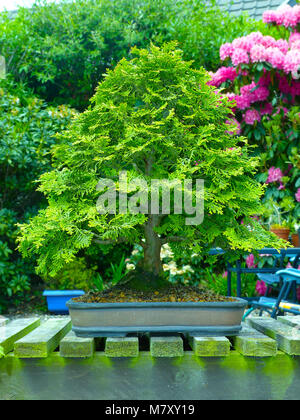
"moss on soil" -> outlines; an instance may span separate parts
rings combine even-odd
[[[168,285],[167,287],[143,291],[130,288],[126,285],[120,285],[104,291],[103,292],[89,293],[80,297],[73,299],[75,302],[92,303],[110,303],[133,302],[232,302],[234,299],[221,296],[209,290],[202,288],[192,286],[176,285]]]

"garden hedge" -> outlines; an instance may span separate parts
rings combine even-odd
[[[263,23],[254,21],[243,16],[235,17],[217,8],[214,1],[187,0],[78,0],[71,2],[62,0],[59,4],[39,2],[30,9],[21,8],[13,17],[3,12],[0,16],[0,51],[6,57],[8,70],[18,81],[26,81],[38,95],[49,102],[57,104],[68,104],[81,110],[86,108],[97,84],[102,78],[107,69],[111,69],[123,57],[130,58],[130,51],[133,46],[146,47],[153,41],[157,46],[166,41],[177,40],[183,51],[184,60],[194,60],[194,67],[204,66],[208,70],[216,70],[219,64],[218,50],[221,44],[254,30],[267,30]]]

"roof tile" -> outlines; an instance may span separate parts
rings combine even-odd
[[[230,0],[216,0],[216,4],[220,7],[225,9],[229,12],[235,15],[239,15],[244,12],[248,12],[249,16],[255,19],[261,19],[264,11],[272,9],[277,9],[281,4],[287,3],[283,0],[238,0],[234,1]],[[293,5],[296,4],[296,0],[290,0],[289,4]],[[209,0],[206,0],[208,4],[211,3]]]

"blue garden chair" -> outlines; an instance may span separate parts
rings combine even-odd
[[[296,315],[300,315],[300,304],[297,304],[297,286],[300,285],[300,270],[293,268],[288,269],[280,270],[276,272],[275,276],[276,276],[275,280],[280,286],[279,294],[277,298],[272,298],[265,296],[260,298],[258,302],[253,302],[250,309],[246,312],[243,319],[245,320],[248,315],[255,309],[260,309],[260,316],[264,310],[271,314],[271,317],[276,319],[279,313],[284,312],[292,313]],[[292,292],[292,300],[288,299]]]

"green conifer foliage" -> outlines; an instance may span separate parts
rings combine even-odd
[[[259,249],[265,246],[282,246],[281,242],[259,225],[251,216],[259,214],[261,209],[260,198],[264,189],[253,177],[258,162],[256,158],[252,158],[245,138],[229,134],[227,118],[230,111],[228,100],[206,84],[210,77],[204,69],[196,70],[191,67],[191,63],[182,61],[182,54],[172,42],[160,48],[153,46],[148,50],[133,49],[134,59],[130,61],[121,60],[114,70],[109,72],[99,86],[89,109],[75,118],[69,129],[61,135],[63,141],[53,149],[53,170],[41,176],[39,189],[48,199],[49,205],[26,225],[21,226],[20,248],[24,255],[38,254],[38,272],[54,275],[82,249],[88,247],[95,241],[101,244],[128,242],[141,244],[145,250],[140,269],[144,271],[145,276],[140,275],[141,280],[160,277],[162,273],[160,254],[161,246],[168,242],[177,253],[184,248],[199,253],[212,246],[241,250]],[[126,171],[129,179],[138,177],[149,182],[153,179],[205,179],[205,215],[203,223],[198,225],[186,225],[186,214],[157,215],[153,214],[99,214],[95,205],[100,194],[96,189],[100,178],[108,178],[118,182],[119,171]]]

